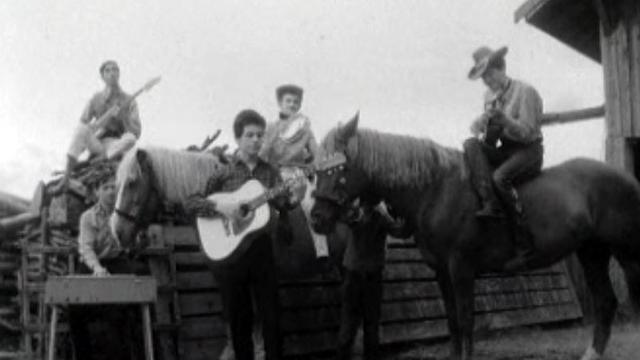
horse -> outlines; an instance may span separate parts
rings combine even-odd
[[[110,219],[112,233],[125,246],[134,242],[138,233],[152,223],[165,204],[171,204],[173,209],[180,209],[182,204],[192,195],[204,195],[207,183],[212,177],[224,173],[225,166],[220,157],[209,154],[154,147],[133,149],[124,156],[117,169],[116,176],[117,197],[114,212]],[[304,215],[298,207],[292,211],[289,217],[292,224],[293,242],[274,241],[274,250],[277,267],[284,278],[296,279],[316,275],[323,270],[321,263],[317,262],[310,233],[304,219]],[[350,233],[342,226],[339,235],[334,236],[330,250],[330,256],[334,262],[341,257],[346,245],[346,240]]]
[[[322,168],[323,159],[342,159],[341,164],[317,173],[317,186],[311,215],[314,231],[330,233],[337,219],[349,203],[356,198],[382,199],[412,227],[415,241],[428,265],[435,270],[445,305],[450,333],[450,355],[452,359],[473,359],[474,301],[474,278],[480,273],[501,271],[503,264],[516,253],[507,225],[475,218],[475,213],[480,205],[469,179],[469,171],[461,151],[442,146],[429,139],[382,133],[378,131],[358,128],[358,114],[348,122],[329,131],[321,143],[318,168]],[[600,359],[609,339],[617,302],[608,273],[610,259],[615,256],[624,271],[632,303],[635,308],[640,308],[640,197],[640,186],[632,176],[598,161],[578,158],[544,170],[538,177],[520,185],[518,189],[525,210],[536,251],[532,267],[546,267],[575,252],[584,270],[585,277],[594,301],[595,319],[592,342],[581,358],[585,360]]]

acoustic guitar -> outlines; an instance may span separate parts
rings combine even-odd
[[[100,117],[93,122],[90,126],[94,131],[95,135],[99,138],[105,133],[111,122],[113,118],[109,114],[109,110]],[[120,107],[120,112],[124,109],[128,109],[132,102],[140,95],[144,92],[148,91],[161,81],[161,77],[155,77],[146,83],[137,91],[128,98]]]
[[[248,248],[269,222],[272,214],[267,202],[272,199],[283,194],[296,184],[317,171],[322,171],[345,164],[345,156],[332,156],[330,159],[324,159],[317,167],[304,169],[296,176],[271,189],[267,189],[257,180],[251,179],[234,192],[216,193],[207,198],[214,203],[221,202],[238,204],[240,210],[236,217],[228,218],[221,214],[214,217],[197,217],[197,228],[201,246],[207,257],[215,263],[225,263],[232,262]]]
[[[253,179],[248,181],[234,192],[216,193],[207,198],[215,203],[225,202],[239,205],[239,213],[234,217],[228,218],[221,214],[214,217],[197,217],[197,227],[201,245],[208,258],[214,262],[223,263],[232,261],[249,247],[254,240],[268,224],[271,217],[271,210],[267,202],[287,192],[292,186],[315,171],[311,169],[301,171],[301,175],[284,182],[272,189],[267,189],[257,180]]]

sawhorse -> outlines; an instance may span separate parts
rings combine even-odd
[[[157,286],[155,278],[149,276],[115,275],[100,277],[83,275],[79,276],[68,276],[50,277],[45,284],[45,304],[52,308],[49,333],[48,360],[55,360],[56,331],[60,306],[69,305],[123,305],[140,304],[142,316],[146,360],[154,360],[150,310],[150,305],[156,302],[157,294]]]

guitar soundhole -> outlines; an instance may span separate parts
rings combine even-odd
[[[252,222],[255,215],[255,211],[249,211],[247,207],[246,209],[246,213],[241,207],[241,211],[242,217],[233,221],[233,231],[234,235],[241,233],[246,230],[246,229]]]

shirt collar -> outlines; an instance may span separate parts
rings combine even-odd
[[[242,164],[243,166],[248,167],[247,165],[241,158],[238,154],[239,150],[236,150],[231,158],[231,161],[234,166],[237,166],[238,164]],[[267,164],[262,158],[258,156],[256,166],[256,168],[265,164]]]
[[[117,87],[113,89],[107,86],[106,85],[102,92],[102,95],[105,100],[111,97],[117,96],[123,93],[122,89],[118,85]]]

